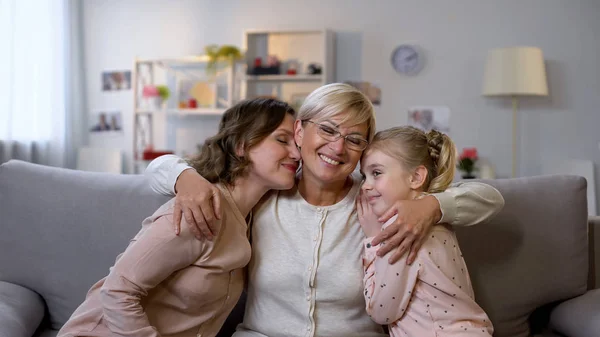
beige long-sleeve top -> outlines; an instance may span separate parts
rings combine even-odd
[[[253,211],[252,240],[252,258],[248,268],[248,296],[243,324],[238,329],[234,337],[280,337],[318,336],[345,337],[349,336],[376,337],[387,336],[380,325],[372,321],[365,310],[363,279],[362,244],[365,238],[356,215],[355,198],[358,194],[361,178],[353,175],[354,186],[343,200],[331,206],[314,206],[305,201],[297,190],[271,192]],[[468,226],[484,221],[498,212],[505,205],[501,194],[491,186],[479,183],[459,183],[442,193],[433,195],[439,200],[443,216],[441,221],[457,225]],[[176,156],[163,156],[154,160],[146,170],[154,190],[164,194],[174,194],[174,185],[179,174],[190,166]]]
[[[390,256],[376,257],[377,247],[370,244],[373,238],[364,239],[364,251],[363,262],[365,271],[364,280],[364,295],[367,311],[374,321],[388,325],[391,337],[404,337],[417,336],[421,337],[466,336],[492,337],[493,326],[485,312],[475,301],[469,274],[454,232],[445,226],[435,226],[421,248],[414,263],[410,266],[406,264],[406,255],[398,263],[390,265],[387,261]],[[395,220],[394,216],[384,227]]]
[[[244,286],[244,268],[250,260],[251,250],[247,235],[247,224],[226,187],[217,185],[223,193],[221,229],[216,239],[212,241],[200,241],[194,238],[187,225],[183,225],[181,235],[175,236],[173,229],[173,200],[169,201],[143,222],[141,230],[131,241],[125,252],[119,255],[108,276],[93,285],[83,302],[59,332],[58,337],[87,336],[101,337],[118,336],[146,337],[169,336],[183,337],[200,336],[215,336],[238,300]]]

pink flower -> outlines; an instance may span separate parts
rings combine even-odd
[[[150,85],[146,85],[145,87],[144,85],[143,91],[142,93],[143,97],[155,97],[159,96],[159,91],[157,88],[157,87]]]
[[[460,156],[460,160],[466,159],[467,158],[473,160],[471,161],[476,161],[478,158],[477,149],[475,148],[464,148],[462,153]]]

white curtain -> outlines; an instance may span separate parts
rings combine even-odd
[[[65,167],[71,159],[73,150],[67,143],[72,141],[71,131],[74,126],[72,114],[76,104],[83,104],[78,101],[73,101],[69,89],[80,78],[72,75],[73,63],[78,64],[72,51],[80,49],[78,40],[73,39],[71,32],[74,17],[73,6],[78,6],[77,1],[61,0],[0,0],[0,70],[0,163],[12,159],[20,159],[53,166]]]

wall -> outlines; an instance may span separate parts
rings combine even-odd
[[[600,178],[600,96],[600,67],[596,64],[600,51],[600,0],[529,0],[482,1],[478,0],[436,1],[368,1],[251,1],[233,0],[211,1],[181,0],[176,1],[138,0],[117,1],[87,0],[84,4],[85,52],[89,109],[118,107],[124,111],[127,131],[132,129],[132,92],[102,93],[100,89],[101,70],[131,68],[134,57],[151,58],[201,53],[205,45],[213,43],[241,45],[244,28],[299,29],[330,28],[337,33],[337,81],[361,79],[379,83],[383,92],[377,119],[380,127],[406,123],[406,107],[423,104],[446,105],[452,109],[451,134],[459,147],[474,146],[493,163],[499,176],[509,176],[511,169],[511,108],[509,100],[484,98],[480,95],[483,66],[487,52],[490,48],[517,45],[539,46],[545,54],[551,97],[522,100],[519,114],[520,154],[519,175],[540,174],[543,164],[552,160],[568,158],[593,160],[596,165],[596,176]],[[389,63],[391,52],[400,43],[415,43],[425,50],[427,65],[418,77],[408,78],[395,73]],[[130,131],[123,136],[125,149],[130,153],[132,140]]]

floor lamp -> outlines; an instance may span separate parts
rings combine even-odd
[[[516,177],[517,157],[517,120],[518,96],[548,96],[548,88],[544,60],[542,50],[535,47],[511,47],[494,49],[489,51],[485,68],[483,86],[483,96],[508,96],[512,98],[513,115],[512,120],[512,177]]]

